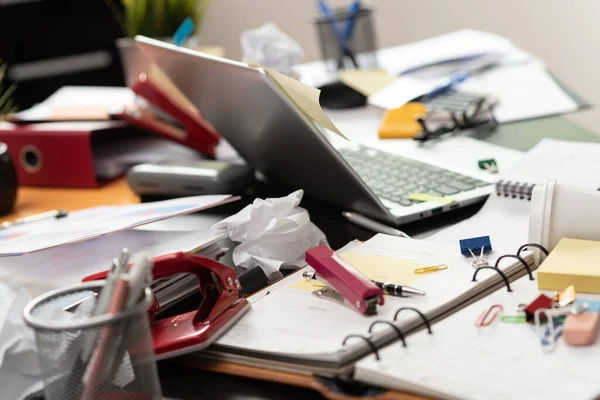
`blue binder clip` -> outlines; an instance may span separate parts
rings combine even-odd
[[[485,266],[489,266],[487,259],[484,258],[484,254],[492,251],[491,241],[489,236],[482,236],[473,238],[463,239],[459,241],[460,245],[461,254],[465,256],[472,256],[474,260],[470,263],[473,267],[477,268]]]

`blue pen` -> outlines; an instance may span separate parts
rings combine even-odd
[[[349,17],[348,15],[348,20],[346,24],[346,28],[343,35],[344,39],[344,47],[346,47],[348,42],[351,38],[353,31],[357,13],[360,11],[360,1],[356,0],[350,4],[348,11]]]
[[[491,55],[477,59],[465,68],[450,75],[446,83],[434,89],[429,93],[423,97],[423,101],[427,101],[439,95],[455,89],[455,87],[470,77],[482,72],[488,69],[496,64],[500,56],[496,54],[491,54]]]

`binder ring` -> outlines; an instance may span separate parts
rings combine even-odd
[[[368,332],[371,333],[373,328],[376,324],[381,323],[387,324],[393,328],[396,332],[398,337],[399,337],[403,344],[403,348],[404,347],[408,346],[406,344],[404,335],[401,330],[397,326],[390,322],[385,320],[378,320],[373,322],[369,328]]]
[[[488,266],[483,266],[485,267],[480,267],[476,269],[473,276],[472,281],[476,283],[476,277],[479,271],[483,269],[490,269],[500,274],[504,281],[508,292],[512,292],[509,282],[505,274],[499,269],[494,267]]]
[[[411,310],[416,312],[420,316],[427,328],[429,334],[432,334],[431,326],[429,321],[427,317],[421,312],[416,308],[412,307],[403,307],[399,309],[398,309],[394,315],[394,316],[393,320],[396,321],[398,316],[401,311],[406,310]]]
[[[376,346],[373,344],[371,340],[361,335],[355,334],[350,334],[344,338],[342,345],[346,345],[347,340],[354,337],[363,339],[371,347],[372,351],[375,355],[376,360],[380,361],[380,357]]]
[[[519,247],[518,252],[517,250],[517,255],[520,256],[520,253],[524,250],[525,250],[529,247],[533,247],[538,249],[543,252],[545,256],[548,256],[549,255],[549,251],[543,246],[539,244],[535,243],[528,243]]]
[[[498,269],[500,271],[499,267],[499,263],[502,259],[507,258],[515,258],[519,260],[525,267],[528,273],[530,281],[535,279],[532,274],[532,272],[529,266],[525,260],[521,257],[518,255],[506,254],[498,258],[495,264],[494,268]]]

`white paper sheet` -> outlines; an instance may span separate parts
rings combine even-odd
[[[49,219],[33,223],[19,225],[0,231],[0,256],[13,256],[37,251],[77,241],[87,240],[109,233],[127,229],[172,217],[178,215],[187,214],[216,206],[232,199],[230,195],[206,195],[133,205],[96,207],[69,213],[67,217],[56,219]]]
[[[584,399],[596,398],[600,393],[600,382],[597,378],[597,366],[600,361],[600,343],[583,347],[570,347],[560,340],[554,353],[550,354],[544,353],[532,324],[494,322],[491,326],[478,328],[474,324],[480,313],[496,303],[502,305],[506,315],[515,315],[519,303],[529,303],[539,294],[536,283],[525,277],[512,284],[513,293],[502,289],[442,321],[435,325],[434,334],[430,335],[423,331],[409,337],[406,349],[396,343],[380,351],[381,360],[377,361],[371,355],[357,363],[354,378],[370,383],[400,390],[406,390],[435,398],[498,400],[524,398],[533,400]]]
[[[127,230],[85,241],[20,256],[2,258],[0,265],[0,282],[4,282],[16,289],[24,286],[34,296],[59,287],[80,282],[86,276],[106,270],[110,267],[111,259],[118,255],[123,247],[127,247],[131,252],[143,251],[153,256],[161,255],[179,251],[191,251],[199,247],[205,247],[223,238],[225,235],[217,235],[209,231],[193,232],[168,232],[137,230]]]
[[[490,95],[498,99],[498,104],[494,111],[497,120],[502,123],[565,113],[576,111],[578,107],[577,103],[560,87],[547,71],[544,65],[538,62],[532,62],[525,64],[515,65],[492,69],[480,75],[468,79],[459,86],[459,90]]]
[[[600,187],[600,144],[592,143],[572,142],[549,139],[544,139],[517,162],[515,162],[510,170],[500,173],[499,178],[504,180],[531,184],[542,183],[549,179],[557,179],[558,183],[578,185],[594,190]],[[530,209],[530,201],[497,196],[493,194],[488,200],[484,206],[475,216],[436,233],[427,239],[450,243],[455,243],[459,240],[465,238],[489,235],[494,249],[498,254],[513,253],[527,240]]]

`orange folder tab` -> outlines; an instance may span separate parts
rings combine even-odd
[[[419,117],[425,116],[427,112],[427,109],[424,103],[412,102],[414,103],[408,103],[398,108],[387,111],[384,115],[382,123],[378,131],[378,136],[383,139],[390,138],[413,138],[422,132],[422,128],[417,119]]]

